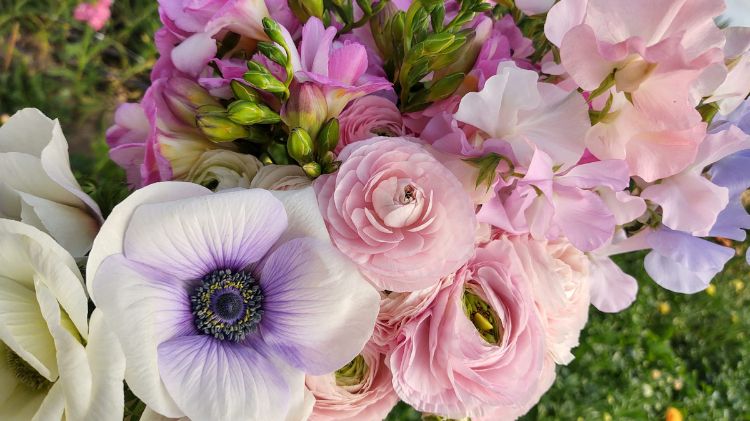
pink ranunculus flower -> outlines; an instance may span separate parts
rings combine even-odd
[[[441,290],[427,307],[405,324],[398,337],[398,343],[390,358],[390,366],[394,376],[394,386],[401,399],[421,411],[435,413],[452,418],[470,417],[474,419],[512,419],[519,416],[537,401],[540,395],[540,383],[550,384],[549,378],[554,376],[554,364],[545,363],[547,353],[544,325],[535,306],[532,286],[526,278],[521,264],[510,241],[503,237],[478,248],[474,257],[456,273],[452,284]]]
[[[400,136],[405,134],[401,114],[397,107],[391,100],[375,95],[369,95],[353,101],[339,116],[340,132],[339,142],[336,148],[337,154],[347,145],[362,140],[377,136]]]
[[[111,15],[110,9],[112,4],[112,0],[96,0],[93,4],[85,1],[77,5],[74,11],[74,18],[79,21],[85,22],[93,29],[97,31],[101,30],[109,19]]]
[[[315,404],[309,421],[379,421],[384,419],[399,399],[393,388],[391,372],[386,364],[386,357],[373,343],[368,343],[357,357],[336,372],[320,376],[306,376],[305,384],[315,398]]]
[[[589,258],[564,239],[553,241],[538,241],[526,236],[517,236],[509,239],[519,257],[528,281],[532,286],[537,307],[545,328],[548,349],[556,364],[568,364],[574,357],[570,350],[578,345],[579,336],[587,321],[590,301],[589,286]]]
[[[396,344],[396,339],[400,333],[403,326],[416,316],[420,315],[425,308],[430,305],[439,292],[446,286],[452,283],[453,277],[449,276],[434,285],[424,289],[408,292],[381,292],[380,309],[371,341],[373,345],[378,347],[385,354],[389,354]]]
[[[344,148],[339,156],[343,163],[337,173],[323,176],[314,182],[321,212],[336,247],[358,264],[362,272],[380,289],[394,291],[411,291],[431,286],[463,265],[473,253],[476,224],[473,202],[457,178],[421,145],[406,138],[379,137],[350,144]]]

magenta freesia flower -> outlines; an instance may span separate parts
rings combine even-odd
[[[402,399],[421,411],[434,412],[454,419],[469,416],[473,419],[514,419],[528,410],[549,386],[554,376],[554,364],[545,362],[547,352],[543,322],[536,311],[532,288],[522,271],[520,263],[511,243],[506,239],[499,239],[477,249],[476,254],[437,295],[423,311],[404,325],[390,359],[390,366],[394,374],[394,387]]]
[[[319,207],[335,246],[358,264],[362,272],[379,288],[394,291],[411,291],[431,286],[466,262],[473,252],[476,224],[473,202],[457,178],[422,146],[404,138],[379,137],[347,145],[339,156],[343,163],[337,173],[323,176],[314,184],[318,197]]]
[[[216,193],[195,184],[165,181],[140,189],[115,208],[99,234],[89,258],[87,274],[89,292],[121,343],[127,363],[126,380],[132,391],[154,411],[167,417],[200,420],[266,420],[305,419],[312,406],[304,391],[304,374],[321,375],[339,369],[359,353],[371,335],[378,309],[379,294],[359,276],[355,266],[331,246],[310,188],[291,192],[270,192],[258,189]]]
[[[367,49],[363,45],[350,40],[334,41],[337,32],[336,28],[332,26],[325,28],[319,19],[312,17],[307,21],[302,30],[302,39],[299,45],[299,58],[293,58],[292,62],[298,65],[295,69],[296,78],[301,82],[312,81],[320,85],[325,94],[329,111],[329,116],[333,117],[338,115],[348,103],[355,99],[374,92],[391,88],[391,82],[381,77],[368,75],[366,71],[368,67]]]

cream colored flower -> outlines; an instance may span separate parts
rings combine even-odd
[[[103,219],[96,203],[82,191],[71,171],[68,156],[68,145],[58,121],[49,119],[36,109],[25,109],[16,113],[0,129],[0,217],[24,222],[49,234],[75,257],[83,257],[89,249]]]
[[[0,419],[5,420],[78,421],[121,420],[123,412],[123,396],[124,358],[114,336],[109,333],[98,310],[92,314],[91,323],[87,322],[88,302],[80,273],[72,256],[46,234],[35,228],[17,221],[0,220]]]

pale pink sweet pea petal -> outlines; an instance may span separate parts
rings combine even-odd
[[[516,0],[516,6],[527,15],[535,15],[544,13],[548,11],[554,4],[555,0]]]
[[[536,72],[517,68],[512,62],[502,62],[498,68],[498,74],[488,79],[483,90],[479,92],[465,94],[454,117],[459,121],[470,124],[486,133],[490,137],[507,141],[511,146],[516,157],[521,164],[528,165],[536,148],[546,152],[554,162],[567,169],[576,163],[583,153],[584,148],[583,139],[590,126],[587,107],[584,100],[577,92],[569,93],[553,85],[537,82],[538,76]]]
[[[627,308],[635,301],[638,289],[638,284],[635,278],[625,273],[607,256],[600,256],[593,253],[590,257],[591,264],[590,269],[591,303],[600,311],[611,313],[615,313],[623,310]]]

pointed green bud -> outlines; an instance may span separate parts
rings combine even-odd
[[[292,85],[291,94],[284,106],[281,112],[281,117],[285,124],[291,128],[301,127],[306,130],[312,138],[316,138],[321,127],[326,120],[328,113],[328,106],[325,96],[320,88],[316,84],[310,83],[306,83],[298,84],[296,83]]]
[[[280,122],[280,116],[268,107],[265,105],[243,100],[239,100],[230,104],[227,109],[227,116],[234,122],[243,125],[266,124],[274,124]]]
[[[287,59],[286,54],[276,46],[276,44],[268,42],[258,42],[257,46],[260,53],[267,57],[274,62],[282,66],[286,66]]]
[[[284,83],[275,78],[265,66],[253,61],[248,61],[248,72],[244,74],[244,79],[255,87],[261,90],[272,93],[279,93],[286,92],[287,88]]]
[[[289,156],[299,163],[302,164],[307,164],[313,160],[313,142],[309,134],[303,128],[294,128],[290,134],[287,143],[287,149]]]
[[[237,99],[249,101],[254,102],[261,102],[262,98],[256,90],[249,86],[236,80],[231,80],[230,86],[234,95]]]
[[[329,151],[333,151],[337,145],[339,140],[339,123],[336,118],[332,118],[325,123],[316,137],[316,151],[320,157]]]
[[[225,116],[213,113],[207,114],[197,114],[197,124],[201,131],[213,142],[229,142],[246,137],[249,133],[246,128],[241,125],[234,122]]]
[[[324,10],[324,5],[323,0],[299,0],[302,8],[308,16],[312,16],[320,18],[323,16]]]
[[[464,79],[464,73],[453,73],[442,78],[434,82],[429,88],[428,101],[433,102],[447,98],[460,86]]]
[[[213,97],[202,87],[195,82],[185,78],[171,78],[164,84],[164,98],[166,103],[173,115],[177,117],[185,123],[190,125],[195,126],[196,114],[196,110],[205,105],[220,107],[218,100]]]
[[[282,30],[280,26],[277,22],[267,16],[262,19],[262,24],[265,32],[271,40],[283,46],[287,44],[283,36]]]
[[[267,148],[267,153],[271,158],[274,164],[281,165],[286,165],[290,164],[289,157],[287,153],[287,148],[285,144],[278,142],[274,142],[269,144]]]
[[[260,156],[259,158],[261,162],[265,165],[272,165],[274,164],[273,160],[267,152],[263,152]]]
[[[311,178],[314,179],[320,176],[322,172],[322,168],[321,167],[317,162],[310,162],[308,163],[303,165],[302,168],[306,175],[307,175]]]

